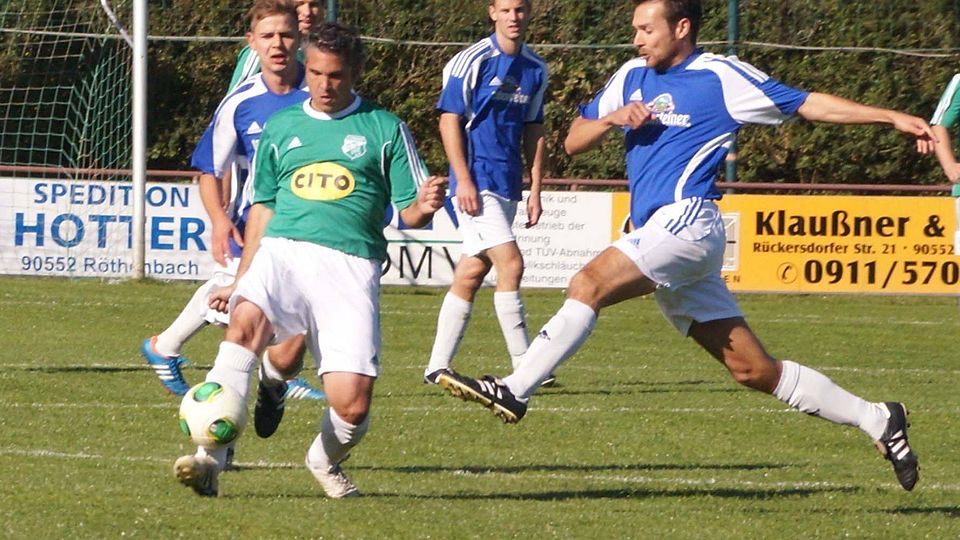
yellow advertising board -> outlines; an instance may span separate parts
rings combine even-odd
[[[954,232],[957,227],[954,199],[946,197],[843,196],[754,195],[727,195],[719,203],[725,222],[728,242],[723,271],[724,278],[732,291],[834,293],[960,294],[960,257],[954,255]],[[621,214],[626,211],[625,193],[622,199],[614,203],[614,227],[622,221]]]

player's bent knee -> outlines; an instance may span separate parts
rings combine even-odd
[[[598,303],[601,292],[599,283],[593,273],[586,269],[582,269],[574,275],[569,284],[568,293],[568,298],[574,299],[589,305],[594,305]]]
[[[736,382],[746,387],[768,393],[772,393],[778,382],[778,373],[775,363],[766,361],[762,362],[755,362],[727,363],[728,369],[731,375]]]
[[[355,403],[344,406],[333,406],[334,410],[338,416],[346,422],[354,425],[358,425],[366,419],[369,413],[369,404],[363,404]]]

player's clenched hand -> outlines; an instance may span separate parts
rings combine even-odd
[[[606,118],[607,121],[614,125],[621,127],[627,127],[635,129],[654,119],[653,113],[641,102],[631,102],[623,107],[609,114]]]
[[[932,152],[934,146],[937,141],[937,137],[927,122],[921,118],[897,112],[892,112],[892,121],[894,128],[904,133],[915,136],[917,140],[918,151],[922,153],[928,153]]]
[[[447,180],[443,177],[431,176],[421,186],[418,192],[418,203],[422,212],[430,214],[434,213],[443,207],[444,202],[446,195]]]
[[[229,286],[215,289],[208,295],[208,306],[212,309],[222,313],[227,313],[229,306],[229,300],[233,293],[236,287],[235,283]]]

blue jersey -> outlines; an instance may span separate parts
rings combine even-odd
[[[661,73],[647,67],[644,59],[636,58],[624,64],[591,103],[581,107],[581,115],[588,119],[599,119],[632,102],[643,102],[656,119],[636,129],[625,129],[626,166],[631,198],[631,217],[635,226],[641,227],[658,208],[687,198],[720,199],[721,195],[715,184],[717,171],[740,127],[746,123],[779,124],[795,113],[809,95],[774,80],[752,66],[737,59],[698,51],[679,64]]]
[[[523,171],[522,150],[522,137],[526,124],[539,124],[543,122],[543,102],[547,84],[548,72],[546,63],[523,43],[517,55],[509,55],[500,50],[494,34],[453,56],[443,70],[443,86],[437,107],[439,111],[461,115],[465,121],[468,166],[479,191],[487,191],[512,200],[521,200]],[[451,192],[456,190],[456,179],[452,168],[450,174]]]
[[[302,104],[309,96],[304,77],[304,71],[301,66],[296,90],[283,95],[274,94],[263,81],[262,75],[247,79],[224,98],[218,107],[210,124],[204,133],[192,156],[191,165],[194,169],[221,179],[231,166],[236,164],[234,182],[238,196],[233,197],[232,206],[228,212],[234,224],[242,234],[249,208],[253,200],[253,183],[245,181],[253,176],[250,170],[263,127],[272,114],[289,106]],[[242,250],[230,239],[233,254],[239,256]]]

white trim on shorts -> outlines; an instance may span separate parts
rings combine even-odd
[[[270,322],[280,342],[294,335],[306,333],[306,345],[319,364],[318,374],[330,372],[348,372],[377,377],[379,373],[380,334],[379,321],[379,287],[382,261],[354,256],[310,242],[270,237],[261,239],[260,246],[246,273],[242,276],[230,301],[231,312],[241,298],[258,306]]]
[[[687,335],[693,322],[702,322],[742,316],[742,312],[722,279],[721,272],[726,241],[722,218],[715,201],[698,198],[690,198],[659,208],[643,226],[625,235],[611,244],[634,262],[640,271],[657,285],[654,295],[663,315],[682,334]]]
[[[507,199],[488,191],[480,191],[481,213],[477,216],[472,216],[460,211],[455,198],[453,202],[457,215],[462,240],[461,255],[466,256],[476,256],[489,249],[496,246],[517,241],[512,227],[517,211],[518,201]]]

